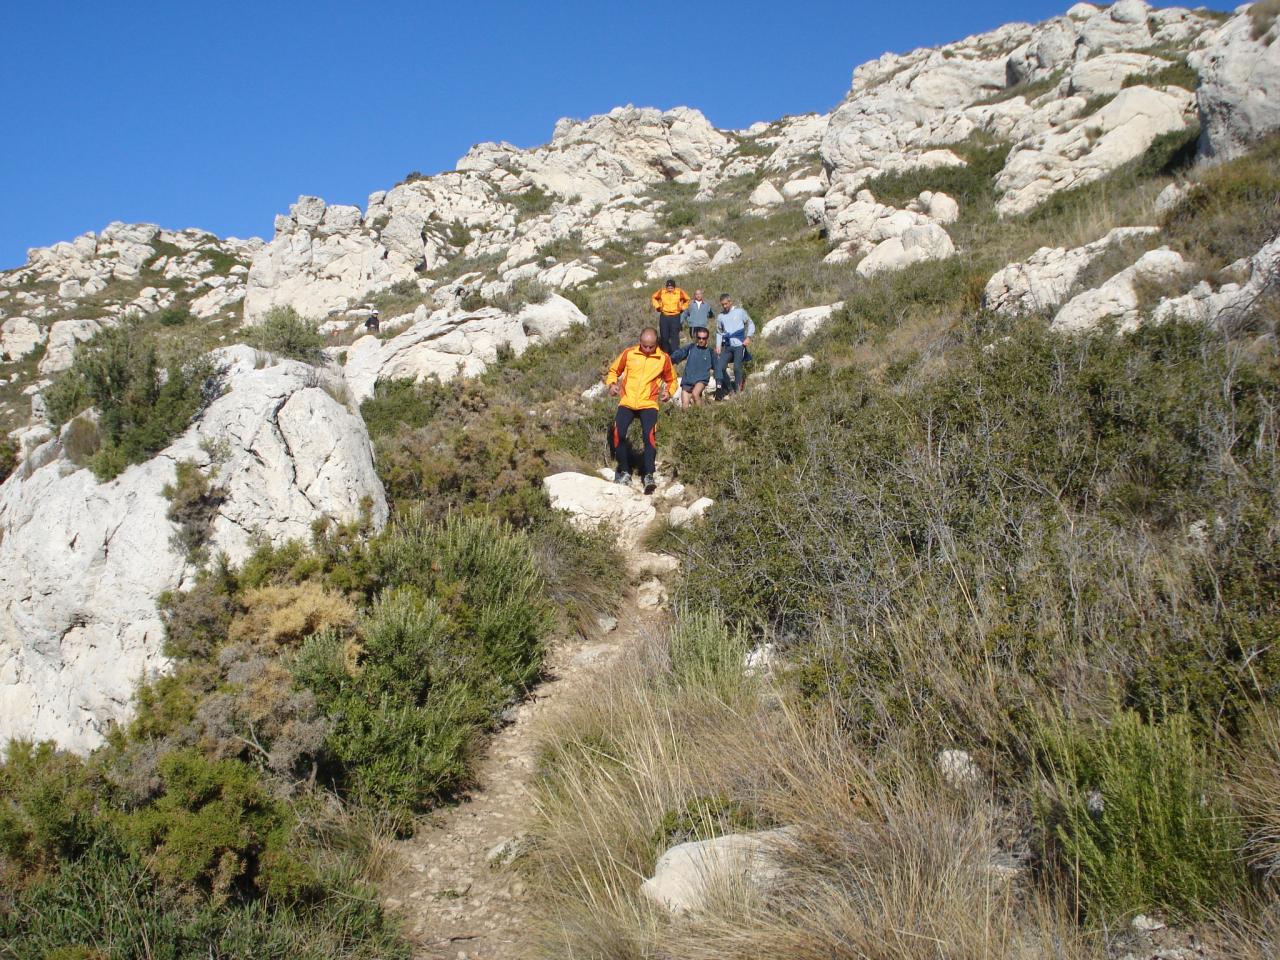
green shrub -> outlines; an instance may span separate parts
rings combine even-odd
[[[730,627],[717,609],[684,611],[669,636],[669,652],[673,677],[679,685],[702,689],[727,697],[743,683],[745,678],[745,659],[752,645],[743,623]]]
[[[88,458],[88,463],[100,480],[110,480],[127,466],[148,459],[169,443],[220,391],[220,373],[207,357],[171,362],[162,373],[156,347],[135,320],[102,331],[77,349],[72,367],[47,391],[50,420],[59,427],[90,406],[97,410],[97,449]]]
[[[246,340],[252,346],[265,352],[312,364],[317,363],[321,359],[324,340],[313,321],[303,318],[291,307],[279,306],[272,308],[246,332]]]
[[[290,873],[303,868],[281,853],[291,825],[289,816],[271,797],[251,767],[230,760],[212,761],[192,750],[179,750],[162,757],[158,766],[163,791],[155,802],[122,818],[120,830],[158,879],[181,890],[202,892],[217,901],[228,899],[250,899],[270,883],[266,868]]]
[[[77,756],[56,750],[53,744],[11,740],[6,744],[3,762],[0,766],[0,890],[10,884],[17,886],[56,866],[58,860],[75,860],[92,844],[99,831],[99,801],[89,772]]]
[[[1203,266],[1213,269],[1252,255],[1280,230],[1280,136],[1271,136],[1245,156],[1207,168],[1193,189],[1165,216],[1163,225],[1165,233],[1174,244]]]
[[[870,180],[864,185],[880,203],[902,207],[926,190],[945,192],[958,202],[963,217],[970,219],[991,211],[995,201],[994,180],[1003,167],[1011,148],[1009,144],[984,145],[978,141],[949,145],[967,163],[959,167],[916,168],[900,173],[882,174]]]
[[[745,804],[721,794],[693,796],[682,805],[665,811],[651,842],[655,859],[668,849],[683,843],[708,840],[728,834],[758,830],[762,826],[756,814]]]
[[[192,322],[193,316],[188,308],[184,305],[176,305],[164,309],[157,314],[155,319],[158,324],[165,327],[181,326]]]
[[[0,437],[0,483],[7,479],[17,467],[19,462],[18,446],[15,442],[7,437]]]
[[[270,904],[260,900],[217,904],[205,898],[191,897],[155,879],[141,860],[113,838],[104,838],[80,859],[12,894],[0,893],[0,954],[19,960],[86,960],[109,957],[115,960],[205,960],[209,957],[239,958],[253,957],[265,960],[408,960],[410,950],[368,892],[357,888],[336,888],[317,903]]]
[[[1246,889],[1247,879],[1238,855],[1244,839],[1232,810],[1217,792],[1202,747],[1196,743],[1189,720],[1174,714],[1161,724],[1146,724],[1133,712],[1117,714],[1108,726],[1082,729],[1045,725],[1037,737],[1052,791],[1038,802],[1037,810],[1053,862],[1067,875],[1083,909],[1092,916],[1113,918],[1140,911],[1166,910],[1181,916],[1197,916],[1221,904],[1234,902]]]
[[[174,482],[165,485],[162,492],[171,502],[166,516],[180,528],[174,537],[178,547],[188,559],[201,565],[205,561],[204,548],[210,534],[213,521],[226,496],[225,489],[211,486],[207,475],[194,461],[184,460],[176,464]]]
[[[1156,88],[1167,86],[1178,86],[1193,91],[1199,86],[1200,78],[1198,72],[1187,63],[1185,58],[1180,58],[1148,74],[1127,76],[1122,83],[1122,88],[1144,85]]]
[[[528,219],[549,211],[556,201],[555,196],[535,184],[520,193],[514,194],[504,194],[499,198],[504,202],[515,206],[519,219]]]
[[[559,613],[563,627],[588,633],[599,618],[615,613],[621,598],[617,577],[625,564],[615,538],[608,533],[583,531],[573,526],[562,512],[549,511],[530,527],[529,536],[533,559],[543,585],[545,601]]]

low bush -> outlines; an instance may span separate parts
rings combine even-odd
[[[17,467],[19,462],[19,455],[17,443],[6,436],[0,439],[0,483],[7,479]]]
[[[958,202],[962,217],[973,218],[989,212],[995,203],[994,178],[1003,168],[1011,148],[1009,144],[987,145],[977,141],[949,145],[949,148],[966,162],[961,166],[930,168],[917,167],[902,173],[881,174],[863,184],[879,202],[901,208],[924,191],[945,192]]]
[[[322,358],[324,339],[317,329],[315,323],[300,316],[293,308],[277,306],[272,308],[246,332],[246,340],[250,345],[265,352],[308,363],[315,364]]]
[[[1199,86],[1200,80],[1198,72],[1188,64],[1185,58],[1181,58],[1146,74],[1127,76],[1122,83],[1122,88],[1142,85],[1158,88],[1166,86],[1179,86],[1193,91]]]
[[[173,538],[177,546],[189,560],[201,565],[206,558],[204,548],[210,534],[213,521],[226,496],[225,489],[210,485],[208,476],[194,461],[185,460],[177,462],[174,482],[165,485],[162,492],[171,502],[166,516],[180,528]]]
[[[1280,136],[1272,136],[1244,156],[1207,168],[1196,185],[1163,219],[1164,232],[1173,244],[1201,266],[1212,270],[1253,254],[1280,231]]]
[[[1050,723],[1041,728],[1037,740],[1051,791],[1036,806],[1051,860],[1065,875],[1083,910],[1098,918],[1116,918],[1137,912],[1157,910],[1197,917],[1225,903],[1236,903],[1247,887],[1247,878],[1238,854],[1244,842],[1235,813],[1219,793],[1203,747],[1197,744],[1188,718],[1172,714],[1163,723],[1147,724],[1134,712],[1117,714],[1107,726],[1078,729]]]
[[[162,371],[155,345],[133,321],[103,331],[77,349],[72,366],[46,392],[50,420],[59,427],[89,407],[96,409],[97,449],[88,458],[88,464],[101,481],[110,480],[131,464],[146,460],[165,447],[220,391],[220,373],[207,357],[173,361]]]

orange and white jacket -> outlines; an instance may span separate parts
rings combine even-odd
[[[668,396],[675,393],[677,382],[675,369],[668,355],[659,348],[647,356],[635,345],[621,352],[610,366],[606,379],[606,386],[621,382],[619,405],[635,410],[659,409],[659,387],[662,382],[667,384]]]
[[[689,296],[683,288],[676,287],[669,290],[664,286],[651,295],[651,304],[653,309],[667,316],[679,315],[688,307],[691,301]]]

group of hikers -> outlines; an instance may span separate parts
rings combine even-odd
[[[678,383],[681,407],[702,404],[713,373],[719,398],[742,390],[755,325],[747,311],[734,305],[731,295],[721,294],[718,315],[697,288],[692,298],[670,278],[651,296],[651,304],[657,315],[657,325],[643,327],[637,344],[622,351],[610,365],[605,381],[611,395],[619,398],[619,405],[609,435],[609,447],[616,464],[614,483],[631,484],[631,453],[626,434],[637,419],[641,424],[643,440],[642,476],[645,494],[656,490],[656,432],[660,404],[677,395],[676,363],[685,364]],[[692,341],[681,347],[682,333],[687,326]],[[728,374],[728,364],[733,363],[732,379]]]

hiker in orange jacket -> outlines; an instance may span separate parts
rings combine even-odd
[[[626,439],[631,424],[638,418],[641,423],[644,443],[643,464],[644,493],[651,494],[656,488],[656,430],[660,403],[674,394],[677,383],[675,370],[669,356],[658,347],[658,333],[653,327],[644,327],[638,344],[623,351],[611,364],[605,381],[611,395],[621,397],[609,437],[609,446],[617,465],[614,478],[615,483],[630,485],[631,479],[630,451]]]
[[[668,278],[663,287],[653,293],[651,297],[651,305],[658,315],[659,346],[663,352],[669,355],[679,346],[683,314],[691,301],[686,291],[676,285],[673,278]]]

